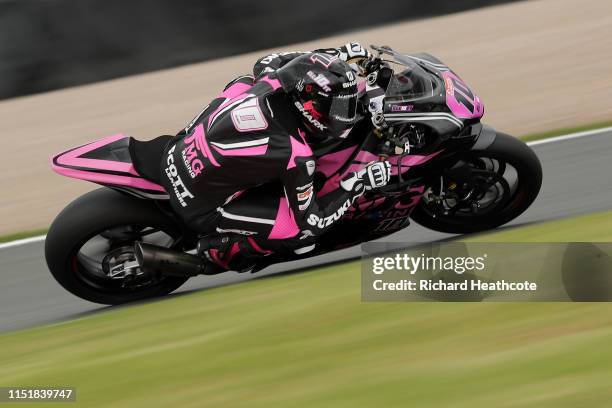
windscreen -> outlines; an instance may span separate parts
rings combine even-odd
[[[399,53],[387,47],[378,47],[374,46],[373,48],[383,53],[392,57],[393,61],[392,67],[394,71],[394,75],[391,79],[385,93],[386,97],[395,98],[401,97],[402,100],[410,100],[433,96],[437,91],[438,85],[434,75],[422,68],[415,60],[408,56]]]
[[[419,66],[415,64],[407,69],[399,71],[396,66],[396,73],[391,79],[387,88],[386,93],[386,97],[401,97],[405,100],[410,100],[433,96],[436,83],[432,75],[424,70]]]

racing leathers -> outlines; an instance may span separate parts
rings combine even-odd
[[[389,177],[389,165],[382,162],[372,163],[363,170],[352,174],[340,183],[341,187],[319,200],[314,189],[315,158],[309,144],[308,132],[277,78],[274,71],[301,53],[271,54],[258,60],[254,67],[254,76],[242,76],[233,81],[182,131],[173,140],[167,148],[161,164],[163,184],[169,194],[172,206],[188,225],[205,236],[199,252],[222,268],[242,271],[249,270],[259,257],[281,250],[292,250],[299,254],[312,250],[318,236],[340,219],[355,199],[369,189],[387,184]],[[314,51],[337,55],[348,60],[358,47],[348,44],[342,48]]]

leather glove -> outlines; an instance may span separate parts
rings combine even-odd
[[[377,161],[369,163],[363,171],[365,170],[364,179],[364,187],[366,191],[382,187],[388,184],[391,176],[391,164],[387,161]]]
[[[340,58],[349,64],[354,71],[360,75],[364,75],[365,72],[363,64],[368,62],[371,57],[371,53],[367,49],[363,47],[357,42],[351,42],[353,43],[348,43],[338,48],[340,54]]]
[[[340,182],[340,185],[344,190],[355,193],[357,197],[367,191],[387,185],[391,176],[391,164],[387,161],[378,161],[369,163],[364,169],[357,172],[352,172]]]
[[[370,52],[366,49],[356,42],[352,42],[344,45],[339,48],[340,54],[340,58],[349,63],[359,63],[366,59],[370,58]]]

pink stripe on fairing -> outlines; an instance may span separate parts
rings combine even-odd
[[[253,85],[246,84],[242,83],[235,83],[227,89],[221,93],[218,97],[222,97],[231,99],[236,97],[242,94],[252,87]]]
[[[280,200],[278,209],[274,225],[267,239],[285,239],[294,237],[299,234],[300,230],[296,223],[292,212],[288,205],[286,198],[282,197]]]
[[[246,148],[232,149],[225,150],[221,149],[214,145],[211,147],[216,151],[223,156],[250,156],[263,155],[267,152],[268,144],[264,145]]]
[[[351,146],[349,148],[325,155],[321,157],[317,160],[317,169],[328,177],[336,171],[343,165],[345,164],[348,159],[356,149],[358,146]]]
[[[317,191],[317,197],[321,197],[337,189],[341,180],[348,174],[352,172],[356,172],[364,168],[364,164],[351,164],[343,173],[339,174],[334,174],[332,177],[328,178],[324,185],[318,193]]]
[[[51,167],[57,173],[64,176],[90,181],[102,184],[125,186],[155,191],[165,192],[165,189],[161,186],[144,179],[126,176],[113,175],[66,168],[64,167],[58,166],[52,162]]]
[[[427,155],[410,155],[406,156],[402,159],[401,164],[402,169],[420,165],[430,160],[442,152],[442,150],[431,153],[431,154]],[[392,165],[391,174],[393,175],[397,175],[397,165],[399,157],[397,156],[388,159]]]
[[[408,155],[403,157],[401,162],[402,168],[406,168],[422,164],[428,161],[442,152],[442,150],[426,155]],[[360,168],[364,165],[373,161],[378,161],[379,157],[376,155],[366,151],[361,151],[356,156],[354,160],[362,164]],[[391,171],[391,175],[397,175],[397,164],[400,156],[394,156],[389,158],[389,161],[392,166]],[[349,168],[346,172],[354,171]]]
[[[205,137],[204,128],[202,122],[195,127],[192,137],[195,137],[197,145],[200,151],[202,151],[214,167],[220,167],[220,165],[214,157],[211,152]]]
[[[267,74],[266,76],[258,80],[258,82],[265,82],[267,83],[275,90],[281,87],[281,84],[279,80],[277,79],[271,79]]]
[[[360,196],[357,200],[356,204],[361,211],[363,211],[371,207],[375,208],[376,207],[386,201],[386,197],[382,197],[371,200],[364,198],[364,196]]]
[[[464,81],[455,74],[449,71],[447,71],[442,73],[445,82],[446,92],[446,101],[447,105],[455,116],[459,118],[481,118],[484,114],[484,105],[478,96],[466,85]],[[458,101],[455,95],[455,92],[459,92],[462,96],[470,101],[474,107],[472,112],[462,103]],[[455,82],[466,88],[473,94],[473,98],[470,98],[455,85]]]
[[[363,151],[358,152],[358,153],[354,159],[354,161],[359,162],[365,164],[369,163],[373,161],[378,161],[380,157],[376,155],[367,151],[361,150]]]
[[[289,136],[291,145],[291,156],[288,162],[287,169],[288,170],[296,167],[295,159],[298,157],[308,157],[313,155],[312,151],[309,146],[305,142],[301,143],[294,138],[293,136]]]
[[[83,167],[94,169],[123,172],[139,176],[131,163],[120,162],[116,161],[108,160],[81,158],[80,156],[121,139],[128,137],[122,134],[116,134],[85,145],[71,151],[56,156],[57,163],[68,166]]]
[[[347,173],[343,173],[343,175],[336,174],[330,178],[328,178],[323,187],[316,193],[317,197],[322,197],[331,192],[336,190],[339,186],[344,174],[346,174]]]

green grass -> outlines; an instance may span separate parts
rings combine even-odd
[[[176,297],[164,301],[126,307],[59,324],[0,335],[0,386],[68,385],[77,387],[77,403],[70,406],[101,407],[323,407],[609,407],[612,400],[612,304],[544,303],[361,303],[359,262],[351,262],[298,274],[258,280]],[[473,238],[488,241],[612,240],[612,212],[493,233]]]
[[[46,228],[42,229],[32,230],[0,236],[0,243],[8,242],[40,235],[45,235],[49,229]]]
[[[563,128],[521,136],[520,138],[525,141],[532,141],[558,136],[578,132],[591,130],[603,128],[612,126],[612,120],[606,121],[573,127]]]
[[[465,241],[484,242],[608,242],[612,241],[612,211],[608,212],[593,213],[575,217],[562,219],[549,222],[534,224],[522,227],[511,227],[498,232],[476,235]]]

